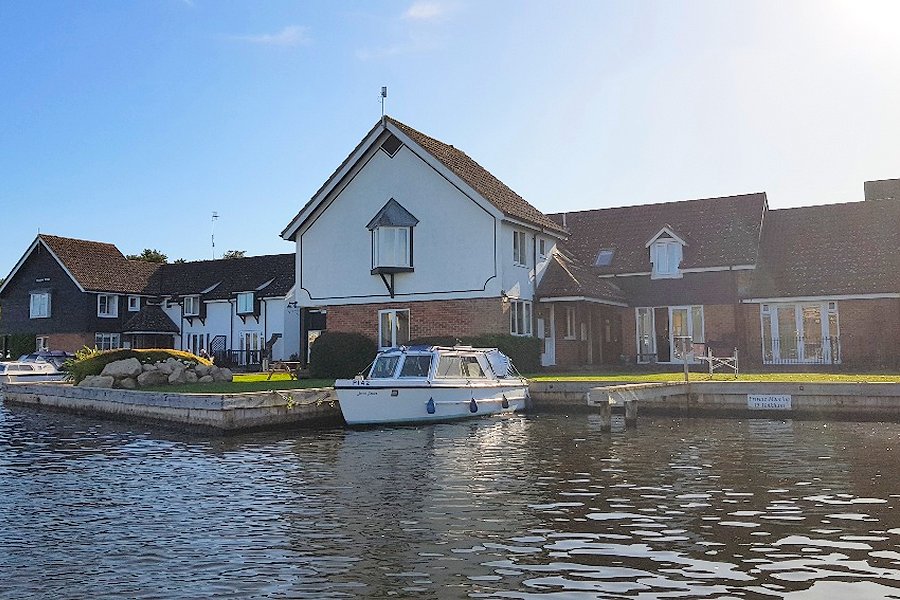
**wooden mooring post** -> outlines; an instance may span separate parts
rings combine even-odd
[[[601,431],[610,431],[612,427],[612,417],[613,413],[623,411],[626,428],[637,426],[638,404],[637,399],[631,398],[627,399],[621,398],[615,398],[610,394],[601,388],[595,388],[585,393],[585,404],[594,409],[599,417]]]

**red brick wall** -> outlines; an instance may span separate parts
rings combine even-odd
[[[85,346],[93,347],[95,344],[95,338],[93,333],[85,333],[65,333],[49,334],[49,349],[71,352],[73,353]]]
[[[730,304],[722,305],[703,305],[704,317],[705,340],[723,343],[723,347],[735,345],[740,346],[740,332],[739,321],[735,320],[736,310],[741,310]],[[636,340],[636,318],[635,308],[623,309],[622,323],[623,353],[628,357],[630,362],[634,362],[637,353]],[[726,353],[730,354],[730,350],[719,350],[718,345],[715,349],[716,354]]]
[[[370,304],[331,306],[327,307],[327,327],[329,331],[354,332],[361,333],[375,339],[378,334],[378,314],[380,310],[392,309],[408,309],[410,313],[410,334],[412,339],[424,337],[441,336],[469,336],[490,333],[509,334],[509,304],[503,302],[498,298],[486,298],[484,299],[426,301],[418,302],[397,302]]]

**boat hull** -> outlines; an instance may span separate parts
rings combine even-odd
[[[408,386],[380,386],[370,385],[365,381],[344,380],[336,382],[335,387],[342,413],[348,425],[362,425],[396,423],[414,423],[444,421],[515,412],[525,409],[528,396],[527,384],[522,382],[463,387],[430,385]]]

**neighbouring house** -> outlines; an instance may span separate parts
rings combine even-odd
[[[303,311],[301,338],[309,341],[324,325],[331,331],[360,332],[377,340],[380,347],[397,346],[415,338],[435,336],[464,336],[491,333],[530,336],[534,334],[533,302],[540,278],[552,258],[556,244],[566,233],[563,226],[544,215],[462,151],[388,117],[378,122],[282,232],[282,238],[296,242],[296,299]]]
[[[682,344],[712,346],[718,354],[745,345],[741,308],[741,291],[748,286],[757,263],[760,234],[767,205],[766,195],[755,194],[556,214],[551,216],[570,231],[568,239],[560,246],[570,258],[568,269],[573,278],[546,277],[539,287],[540,311],[546,321],[555,324],[548,329],[545,347],[555,347],[556,361],[548,364],[570,365],[637,363],[683,363]],[[571,289],[573,279],[584,290]]]
[[[39,234],[0,287],[1,314],[0,335],[27,334],[36,336],[37,349],[76,351],[85,346],[103,349],[163,347],[215,353],[219,362],[239,365],[258,364],[264,355],[277,361],[299,353],[299,310],[293,305],[294,255],[290,254],[168,264],[128,259],[112,244]]]

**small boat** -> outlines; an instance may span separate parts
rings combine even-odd
[[[334,385],[345,421],[350,425],[443,421],[524,410],[528,397],[528,383],[515,369],[509,358],[497,349],[477,348],[465,346],[444,347],[438,346],[412,346],[387,349],[379,352],[366,375],[336,381]]]
[[[20,383],[50,381],[63,381],[66,377],[66,373],[61,371],[52,363],[41,360],[34,361],[22,361],[0,362],[0,383]]]

